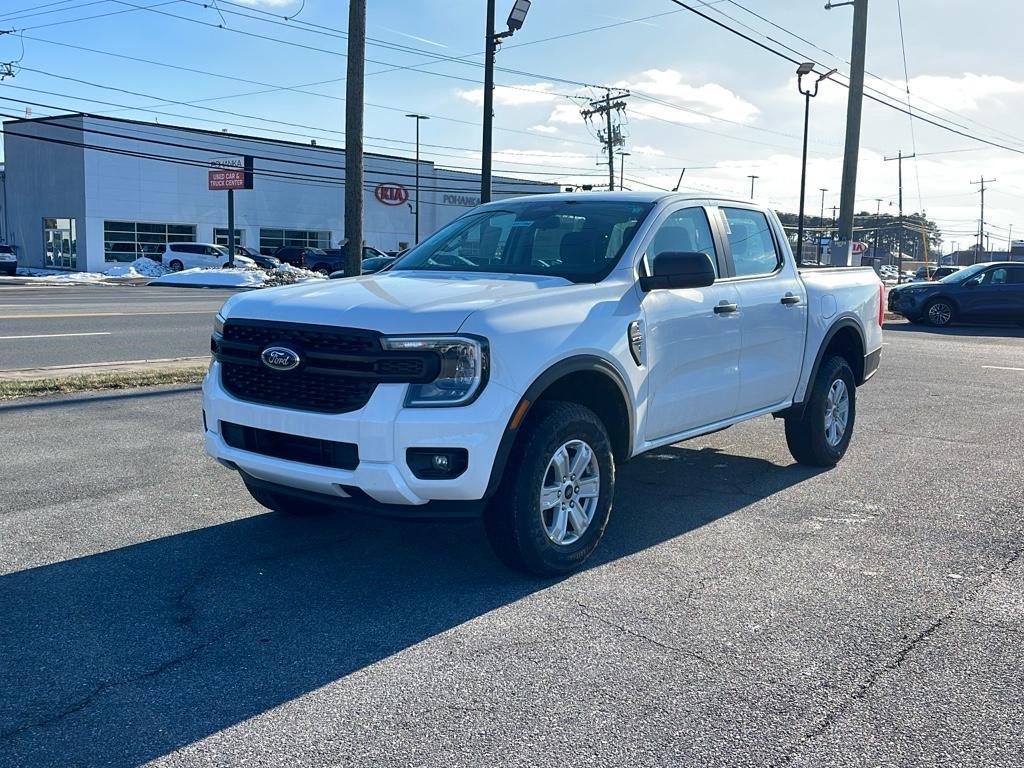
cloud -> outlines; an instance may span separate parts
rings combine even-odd
[[[555,87],[552,83],[538,83],[512,87],[496,86],[494,94],[495,105],[517,106],[550,103],[559,98],[556,94],[548,93]],[[482,105],[483,101],[483,88],[464,90],[457,91],[458,97],[473,104]]]
[[[639,120],[654,117],[689,123],[709,123],[712,116],[749,124],[761,111],[754,105],[727,88],[715,83],[695,85],[685,82],[683,73],[672,69],[644,71],[638,79],[620,81],[616,86],[652,96],[677,106],[695,110],[690,112],[661,104],[644,101],[640,95],[631,100],[628,114]]]
[[[264,6],[278,8],[289,6],[297,5],[300,0],[236,0],[242,4],[257,7]]]
[[[541,133],[548,134],[554,134],[559,132],[559,128],[555,126],[551,126],[543,124],[533,125],[530,130]]]
[[[633,146],[631,149],[632,154],[645,156],[656,157],[663,156],[667,153],[650,145]]]
[[[911,78],[910,83],[911,96],[921,97],[950,109],[971,110],[979,110],[979,102],[994,99],[1000,96],[1016,95],[1024,93],[1024,82],[1012,80],[1000,75],[980,75],[966,73],[959,77],[937,76],[926,75]]]
[[[548,123],[560,123],[574,125],[583,125],[583,120],[579,107],[573,104],[562,103],[557,105],[552,112],[548,119]]]

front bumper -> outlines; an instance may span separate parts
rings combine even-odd
[[[930,295],[925,292],[920,293],[903,291],[890,291],[887,304],[889,312],[899,314],[905,317],[916,317],[922,314],[924,305]]]
[[[445,408],[404,408],[405,384],[379,384],[364,408],[343,414],[323,414],[245,402],[228,394],[220,384],[220,364],[214,361],[203,383],[206,450],[213,458],[251,478],[279,487],[330,497],[342,504],[353,497],[352,488],[380,505],[420,506],[432,501],[472,501],[484,498],[500,440],[520,397],[494,381],[488,383],[477,400],[468,406]],[[360,461],[353,471],[292,461],[231,447],[220,434],[220,421],[311,438],[357,444]],[[422,479],[415,477],[406,463],[407,448],[466,448],[469,457],[467,469],[455,479]]]

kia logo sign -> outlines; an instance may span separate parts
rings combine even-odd
[[[398,206],[407,202],[409,198],[409,194],[405,187],[396,183],[380,183],[375,190],[375,196],[378,201],[386,205],[394,206]]]

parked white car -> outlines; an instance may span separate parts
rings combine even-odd
[[[227,248],[218,245],[199,243],[173,242],[167,245],[160,257],[162,264],[172,271],[179,271],[198,267],[207,268],[220,268],[228,266],[229,256]],[[253,269],[257,268],[256,263],[251,259],[236,252],[235,259],[235,266],[239,268]]]
[[[0,244],[0,272],[12,276],[16,274],[18,264],[16,255],[12,246],[4,244]]]
[[[676,194],[618,192],[550,195],[498,201],[476,208],[443,228],[380,274],[238,294],[226,301],[216,319],[203,400],[206,449],[226,467],[237,471],[257,502],[286,514],[340,506],[408,517],[482,513],[492,546],[507,563],[538,574],[564,573],[580,566],[595,549],[610,518],[617,462],[769,413],[783,419],[790,453],[802,464],[831,467],[845,455],[856,420],[856,388],[876,373],[882,348],[883,288],[871,267],[797,269],[777,215],[749,202]]]

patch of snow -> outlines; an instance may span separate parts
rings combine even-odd
[[[146,257],[141,257],[130,263],[118,264],[104,271],[104,275],[108,276],[131,277],[159,277],[168,273],[170,271],[160,263]]]
[[[314,280],[323,280],[327,278],[317,273],[284,264],[279,268],[268,271],[244,269],[197,268],[164,274],[151,282],[150,285],[165,286],[186,286],[219,287],[246,289],[270,287]]]
[[[37,277],[64,282],[81,283],[98,283],[102,282],[104,276],[99,273],[77,272],[71,272],[63,270],[32,268],[23,267],[17,269],[16,273],[18,277]]]

